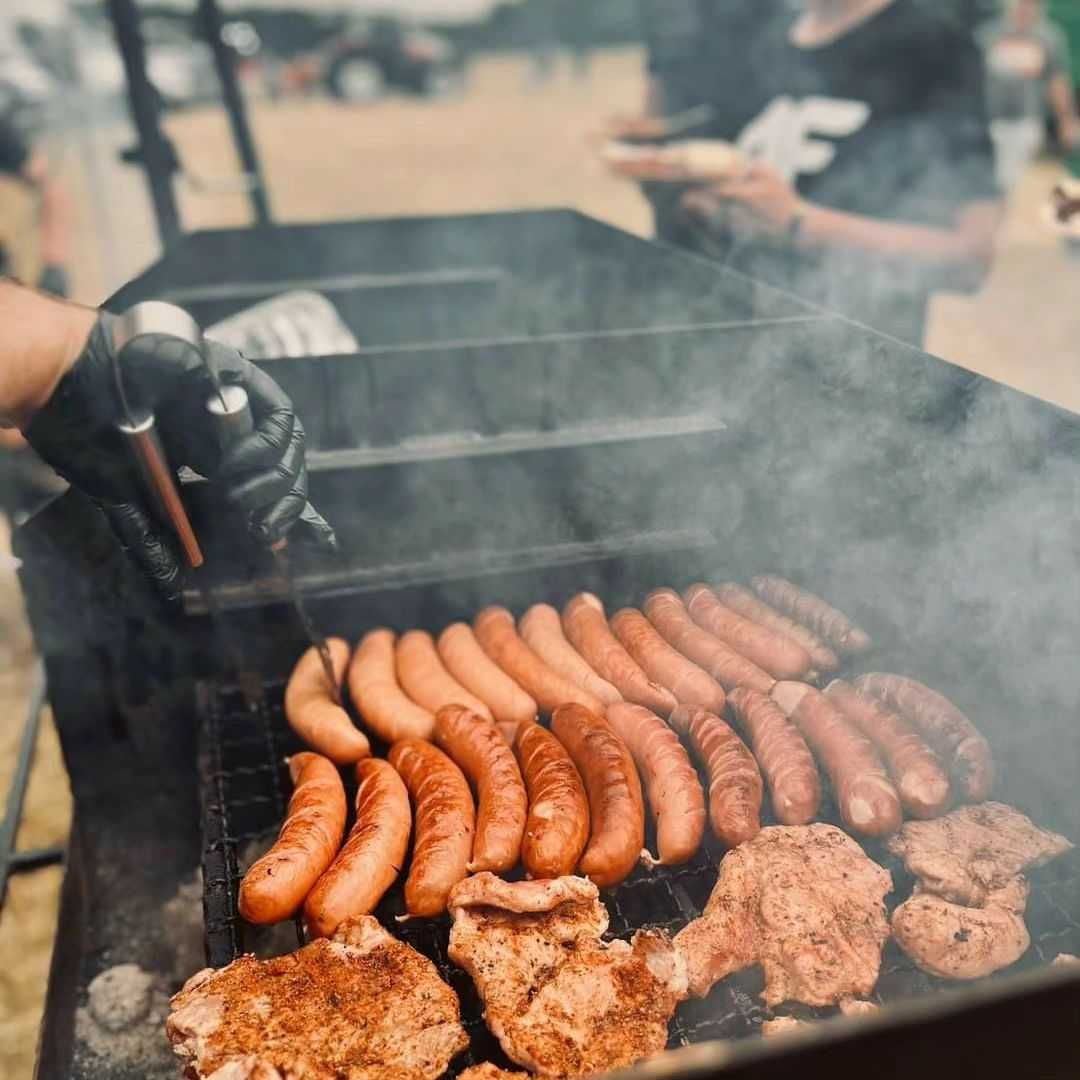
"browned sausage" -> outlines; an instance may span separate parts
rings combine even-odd
[[[831,779],[841,816],[850,829],[867,835],[880,836],[890,834],[901,826],[902,816],[899,797],[873,744],[838,711],[819,691],[805,684],[793,682],[779,682],[773,690],[772,696],[800,730]]]
[[[674,695],[664,687],[652,681],[611,632],[602,602],[593,593],[579,593],[568,602],[563,611],[563,628],[570,643],[601,676],[615,686],[625,699],[649,708],[665,717],[678,705]]]
[[[787,614],[810,629],[843,654],[856,655],[868,651],[872,644],[870,636],[842,613],[814,594],[797,586],[783,578],[773,575],[754,576],[751,583],[754,589],[765,602]]]
[[[565,637],[558,611],[549,604],[536,604],[528,610],[519,622],[519,631],[523,639],[550,668],[607,704],[622,701],[622,695],[613,685],[596,673]]]
[[[319,754],[304,752],[292,756],[288,763],[294,789],[278,839],[267,853],[250,867],[241,884],[239,892],[239,912],[249,922],[259,924],[277,923],[292,916],[317,880],[330,865],[339,849],[344,831],[347,809],[344,787],[334,763]]]
[[[713,677],[669,644],[641,611],[625,607],[611,618],[611,628],[630,654],[652,679],[669,689],[680,703],[700,705],[715,711],[722,711],[724,703],[724,690]]]
[[[397,877],[405,862],[411,829],[411,815],[407,790],[397,771],[386,760],[367,758],[356,765],[358,788],[355,802],[356,820],[336,859],[318,880],[303,905],[310,936],[331,936],[340,923],[355,916],[370,914]]]
[[[667,865],[686,863],[698,850],[704,833],[705,819],[704,795],[695,769],[675,732],[651,711],[641,706],[620,702],[609,707],[607,718],[615,732],[628,747],[643,776],[656,828],[659,863]]]
[[[431,635],[424,630],[412,630],[398,638],[395,650],[395,671],[402,689],[412,700],[426,710],[435,713],[446,705],[459,705],[490,719],[494,719],[487,705],[471,693],[448,672],[440,658]]]
[[[579,872],[603,888],[615,886],[632,871],[644,846],[644,807],[640,781],[630,752],[602,717],[576,704],[568,704],[557,708],[552,718],[552,731],[567,750],[584,781],[590,805],[590,838],[579,864]]]
[[[440,656],[449,672],[464,686],[486,703],[503,733],[510,741],[518,725],[535,719],[538,712],[537,703],[484,652],[468,624],[459,622],[446,627],[439,637],[437,645]]]
[[[728,701],[741,728],[749,739],[755,756],[768,782],[774,814],[781,825],[800,826],[813,821],[817,814],[820,800],[820,778],[816,764],[803,736],[772,698],[742,686],[729,694]]]
[[[946,763],[959,793],[972,802],[981,802],[987,798],[993,785],[994,765],[989,744],[968,718],[945,697],[916,680],[892,674],[871,673],[858,678],[853,682],[857,689],[884,702],[912,722]]]
[[[820,673],[829,673],[836,670],[840,663],[836,653],[816,634],[806,627],[768,605],[749,590],[733,583],[725,583],[717,587],[716,592],[721,602],[746,618],[792,639],[805,649],[810,658],[813,669]]]
[[[475,823],[475,809],[468,783],[458,766],[438,748],[423,739],[407,738],[391,746],[388,759],[401,776],[409,792],[414,812],[414,839],[412,860],[404,891],[407,912],[414,916],[434,916],[444,912],[450,889],[467,875],[467,866],[472,852]]]
[[[535,722],[530,721],[519,726],[516,733],[514,747],[527,788],[529,808],[522,844],[522,859],[530,876],[541,880],[558,878],[573,874],[588,840],[590,819],[588,802],[581,778],[566,750],[555,736]]]
[[[480,645],[491,659],[534,698],[543,711],[551,713],[562,704],[575,703],[603,716],[604,702],[549,668],[518,635],[512,614],[504,608],[490,605],[474,617],[473,628]]]
[[[465,773],[477,795],[476,829],[471,860],[467,868],[472,873],[486,871],[502,873],[512,869],[518,862],[527,810],[526,790],[513,752],[493,720],[456,705],[451,705],[438,710],[435,723],[435,741]]]
[[[358,644],[349,667],[348,682],[350,697],[366,725],[385,742],[391,743],[407,737],[430,738],[434,725],[434,715],[411,700],[401,688],[397,680],[394,651],[395,633],[388,629],[380,628],[368,632]]]
[[[688,736],[696,754],[705,765],[710,779],[709,788],[710,821],[714,834],[730,848],[754,837],[760,830],[760,812],[763,794],[762,778],[754,757],[736,733],[719,717],[703,709],[681,707],[672,714],[671,722],[675,730]]]
[[[803,677],[811,667],[810,655],[798,643],[742,616],[723,605],[707,585],[696,583],[688,588],[683,595],[683,600],[692,619],[701,627],[778,679],[795,679]]]
[[[355,727],[347,712],[334,699],[332,687],[328,687],[319,652],[313,647],[304,652],[291,674],[285,692],[285,713],[290,725],[306,744],[338,764],[351,764],[370,754],[370,744],[365,735]],[[349,645],[341,638],[330,638],[327,642],[339,687],[349,660]]]
[[[825,690],[826,697],[875,744],[884,759],[904,806],[912,816],[925,819],[942,814],[949,802],[950,788],[946,767],[910,722],[874,698],[864,695],[844,680],[834,680]]]
[[[727,690],[742,684],[767,693],[776,681],[772,676],[694,623],[679,596],[672,590],[657,590],[648,598],[647,616],[662,636],[671,646],[703,668]]]

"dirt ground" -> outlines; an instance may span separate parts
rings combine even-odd
[[[528,87],[524,62],[512,57],[477,62],[465,95],[434,103],[401,98],[370,107],[346,107],[319,99],[256,105],[252,115],[276,217],[287,222],[571,205],[636,233],[647,234],[650,223],[646,205],[634,188],[607,175],[588,148],[588,138],[612,112],[635,110],[642,93],[640,54],[631,48],[598,55],[589,82],[576,82],[565,69],[540,89]],[[1043,397],[1080,410],[1075,348],[1080,339],[1080,266],[1041,225],[1039,208],[1061,167],[1040,162],[1014,193],[995,268],[982,290],[974,297],[940,297],[934,304],[929,351]],[[95,304],[156,257],[157,247],[144,186],[136,170],[116,164],[115,150],[130,143],[130,132],[111,127],[90,135],[76,133],[65,141],[64,167],[79,206],[74,279],[76,298]],[[56,913],[60,872],[52,868],[13,880],[0,922],[0,1074],[10,1080],[29,1078]],[[247,219],[243,198],[218,191],[236,170],[224,117],[206,108],[171,118],[169,125],[186,170],[197,179],[177,183],[185,222],[189,228],[244,224]],[[5,565],[6,537],[0,536],[0,769],[0,792],[11,774],[29,679],[29,648],[13,574]],[[56,843],[66,832],[70,803],[54,730],[47,724],[38,749],[21,845]]]

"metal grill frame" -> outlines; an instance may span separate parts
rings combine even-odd
[[[200,694],[200,775],[204,837],[203,865],[208,963],[220,968],[250,947],[250,934],[236,907],[244,845],[274,836],[282,821],[290,790],[285,755],[302,747],[284,720],[282,682],[265,683],[258,695],[234,685],[203,683]],[[636,929],[662,929],[672,934],[701,912],[716,880],[717,867],[726,850],[710,833],[695,859],[681,867],[637,868],[627,881],[601,895],[610,915],[609,938],[626,938]],[[759,998],[764,982],[759,968],[751,968],[721,981],[705,999],[682,1002],[671,1022],[668,1050],[710,1042],[745,1042],[773,1014],[816,1020],[837,1016],[838,1010],[787,1003],[772,1013]],[[484,1060],[512,1068],[483,1022],[482,1007],[470,976],[447,959],[449,917],[395,923],[395,917],[404,913],[403,873],[374,913],[401,940],[434,962],[442,978],[457,991],[470,1046],[451,1066],[448,1077]],[[1034,874],[1027,918],[1033,944],[1017,964],[983,982],[998,982],[1005,976],[1046,966],[1059,952],[1080,953],[1080,853],[1077,849]],[[958,984],[920,972],[891,938],[885,946],[878,984],[871,1000],[883,1005],[955,992]],[[910,895],[914,880],[881,843],[863,842],[869,856],[891,872],[895,887],[886,902],[890,910]],[[830,793],[826,790],[822,818],[837,823]],[[234,834],[238,815],[245,815],[258,823]],[[300,918],[294,919],[297,944],[305,940]],[[356,786],[345,776],[351,805]],[[647,842],[654,841],[650,822]]]

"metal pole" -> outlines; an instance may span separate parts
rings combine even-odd
[[[108,8],[125,71],[132,117],[139,139],[139,156],[145,172],[153,204],[162,246],[167,249],[178,241],[182,234],[178,209],[173,188],[173,175],[177,166],[175,152],[161,131],[158,120],[158,96],[147,75],[145,50],[134,0],[108,0]]]
[[[211,48],[231,129],[244,171],[250,183],[250,199],[256,225],[267,225],[272,222],[265,183],[248,121],[246,108],[236,76],[233,56],[222,38],[222,18],[216,0],[199,0],[197,14],[203,35]]]

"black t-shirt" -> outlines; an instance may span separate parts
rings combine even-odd
[[[898,0],[837,40],[813,49],[798,48],[790,40],[791,19],[770,26],[758,39],[754,50],[754,78],[745,95],[759,103],[753,118],[741,128],[736,140],[745,151],[774,165],[810,201],[834,209],[885,220],[942,227],[950,226],[966,204],[998,197],[985,109],[982,62],[969,34],[910,0]],[[940,271],[911,259],[887,259],[879,255],[834,250],[806,253],[774,241],[750,244],[725,253],[741,269],[910,342],[921,342],[930,292],[942,286]]]
[[[30,156],[30,149],[29,144],[18,127],[11,118],[0,115],[0,173],[11,174],[17,174],[21,173]]]

